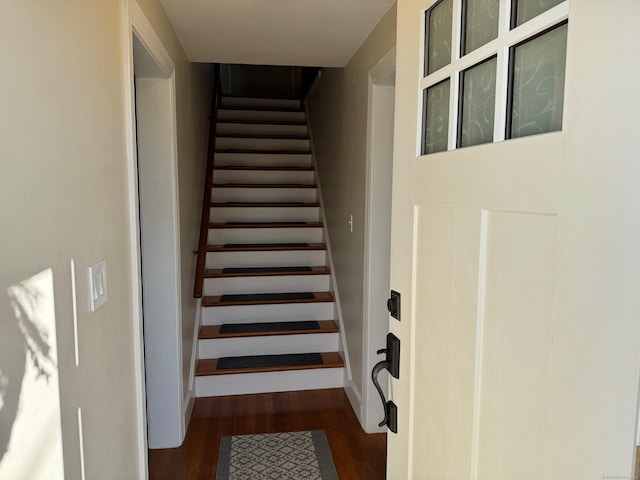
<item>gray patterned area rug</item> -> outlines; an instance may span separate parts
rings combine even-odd
[[[338,478],[328,442],[324,430],[231,436],[222,437],[217,472],[217,480],[337,480]]]

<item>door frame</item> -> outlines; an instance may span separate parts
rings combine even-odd
[[[133,335],[133,349],[135,376],[138,459],[138,468],[139,478],[148,479],[148,459],[146,391],[142,293],[142,264],[141,260],[137,145],[133,43],[133,35],[137,36],[153,59],[163,76],[170,82],[171,110],[171,154],[173,166],[171,173],[173,184],[177,186],[177,137],[175,111],[175,66],[164,46],[140,7],[135,0],[122,0],[122,15],[124,94],[124,105],[125,119],[129,226],[129,245],[130,251]],[[179,240],[179,218],[175,216],[171,226],[174,237]],[[178,212],[176,187],[172,200],[174,212]],[[181,437],[184,433],[184,418],[181,427]],[[176,340],[179,348],[181,343]]]
[[[379,428],[378,424],[383,415],[380,399],[368,373],[381,358],[376,354],[377,350],[385,347],[385,336],[388,331],[388,316],[376,317],[374,313],[380,304],[384,305],[389,293],[389,264],[380,265],[382,255],[386,256],[386,261],[390,261],[391,193],[391,177],[384,178],[382,170],[386,167],[392,170],[393,164],[393,136],[385,138],[378,133],[377,120],[382,115],[388,115],[388,105],[382,105],[379,98],[380,88],[388,87],[381,83],[396,71],[396,49],[394,45],[369,71],[368,87],[367,140],[364,233],[363,313],[364,319],[363,342],[363,368],[366,373],[363,378],[360,418],[361,423],[366,433],[385,432],[387,427]],[[389,211],[382,217],[376,214],[374,203],[383,203],[389,206]],[[387,272],[387,281],[384,289],[379,283],[379,274],[381,269]],[[380,142],[384,142],[385,150],[392,155],[384,159],[378,154]],[[388,236],[388,247],[377,245],[375,241],[381,235]],[[386,382],[382,381],[381,386],[386,393]]]

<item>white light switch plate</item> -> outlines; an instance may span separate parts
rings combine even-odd
[[[95,311],[103,305],[107,300],[107,287],[106,266],[106,262],[103,260],[89,267],[89,282],[90,304],[90,311]]]

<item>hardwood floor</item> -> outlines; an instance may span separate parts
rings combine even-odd
[[[196,399],[193,413],[184,444],[178,449],[149,450],[149,469],[150,479],[174,480],[179,479],[215,479],[220,441],[222,436],[244,434],[325,429],[340,480],[381,480],[385,478],[386,458],[386,434],[367,434],[362,430],[343,389],[328,389],[324,390],[200,398]]]

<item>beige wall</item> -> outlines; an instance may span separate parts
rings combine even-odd
[[[83,410],[85,463],[87,478],[136,478],[138,472],[130,264],[127,174],[122,10],[124,3],[107,0],[85,0],[0,2],[0,55],[3,59],[3,78],[0,96],[0,154],[2,173],[0,177],[0,222],[3,234],[0,238],[0,292],[45,269],[53,269],[65,469],[67,478],[80,478],[79,438],[76,417],[77,407]],[[184,352],[190,356],[195,304],[190,297],[197,221],[201,191],[205,140],[208,73],[200,66],[190,66],[158,1],[146,0],[140,4],[176,64],[176,81],[181,218]],[[108,276],[108,301],[99,311],[89,313],[86,267],[101,259],[106,260]],[[75,260],[80,365],[75,367],[70,260]],[[17,320],[11,316],[6,295],[0,293],[1,328]]]
[[[368,71],[395,45],[396,25],[396,9],[394,5],[382,19],[344,69],[324,69],[320,80],[308,99],[308,110],[325,207],[325,212],[334,261],[337,286],[340,297],[348,352],[350,359],[354,385],[359,389],[368,373],[364,371],[363,332],[363,293],[365,194],[368,92]],[[347,222],[349,214],[353,214],[353,234],[349,231]]]

